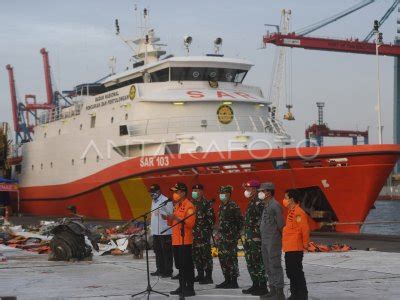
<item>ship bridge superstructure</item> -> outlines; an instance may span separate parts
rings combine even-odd
[[[162,47],[153,29],[144,31],[143,36],[129,42],[138,46],[133,55],[135,60],[127,70],[114,74],[113,69],[111,74],[95,82],[79,84],[71,91],[64,93],[70,100],[70,105],[58,106],[43,112],[34,128],[34,140],[24,145],[22,150],[24,158],[22,169],[31,169],[30,173],[20,173],[21,181],[26,186],[64,183],[76,179],[77,173],[81,177],[89,176],[110,168],[127,160],[173,154],[203,153],[235,151],[247,151],[285,147],[291,144],[291,139],[279,121],[271,117],[270,104],[264,96],[261,88],[245,84],[244,80],[252,67],[251,63],[243,59],[225,57],[219,53],[223,39],[216,39],[216,53],[202,56],[190,56],[187,48],[187,56],[165,56],[166,52]],[[56,175],[56,170],[60,167],[65,171],[62,177]],[[53,149],[62,149],[62,155]],[[191,39],[185,37],[186,46]],[[36,176],[39,171],[42,175]]]

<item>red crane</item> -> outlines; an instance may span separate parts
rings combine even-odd
[[[16,91],[16,87],[15,83],[14,72],[12,66],[8,64],[6,68],[8,72],[10,92],[13,117],[13,122],[14,128],[16,135],[16,143],[23,142],[27,142],[31,140],[31,135],[29,134],[33,132],[33,126],[27,124],[24,115],[25,107],[23,103],[18,103]]]
[[[342,52],[346,52],[362,54],[376,54],[376,44],[368,42],[374,34],[376,29],[374,29],[368,34],[364,40],[354,39],[336,39],[313,37],[308,37],[306,35],[334,22],[359,10],[375,2],[375,0],[365,0],[337,14],[292,33],[286,34],[279,33],[279,26],[277,26],[278,32],[272,34],[268,33],[263,37],[263,44],[274,44],[277,46],[281,46],[295,48],[301,48],[315,50],[320,50]],[[379,55],[396,56],[400,56],[400,46],[391,44],[381,44],[379,47]],[[400,0],[394,0],[392,4],[377,23],[378,28],[385,22],[396,8],[400,2]]]
[[[45,75],[45,79],[47,99],[46,103],[36,103],[36,96],[30,94],[25,96],[25,103],[18,103],[14,74],[12,66],[7,64],[6,69],[8,70],[10,90],[14,129],[16,134],[16,144],[27,142],[32,139],[30,133],[32,133],[34,125],[37,125],[38,116],[37,111],[40,110],[49,110],[54,108],[55,104],[53,100],[53,92],[51,80],[48,52],[43,48],[39,51],[42,55]],[[35,119],[35,123],[30,125],[29,114],[32,114]],[[33,99],[33,101],[28,101],[29,99]]]
[[[45,76],[46,93],[47,97],[47,104],[50,105],[54,104],[53,97],[54,97],[53,93],[51,77],[50,66],[48,53],[45,48],[42,48],[40,51],[43,57],[43,64]]]
[[[14,131],[16,132],[20,132],[20,128],[18,118],[18,109],[17,111],[18,104],[17,100],[16,91],[15,81],[14,74],[12,66],[8,64],[7,66],[6,64],[6,68],[8,72],[9,82],[10,91],[12,108],[13,120]]]
[[[371,42],[361,41],[357,39],[348,39],[344,40],[325,38],[301,36],[295,33],[283,34],[279,33],[266,34],[263,38],[264,44],[274,44],[277,46],[282,46],[296,48],[301,48],[315,50],[320,50],[364,54],[376,54],[376,44]],[[400,56],[400,45],[388,44],[383,44],[379,46],[379,55],[392,56]]]
[[[367,129],[366,131],[340,130],[330,129],[324,121],[323,113],[323,109],[326,103],[322,102],[317,102],[318,112],[318,122],[313,124],[306,129],[305,134],[306,142],[306,146],[309,147],[311,139],[315,139],[318,145],[321,146],[323,145],[323,137],[338,137],[351,138],[353,145],[358,145],[358,138],[361,137],[364,139],[364,144],[369,144],[369,134]]]

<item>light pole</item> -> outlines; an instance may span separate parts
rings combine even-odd
[[[377,69],[377,102],[378,124],[378,138],[379,144],[382,144],[382,130],[381,111],[381,99],[380,78],[380,71],[379,52],[379,48],[382,44],[382,34],[379,30],[379,25],[380,27],[379,21],[375,20],[374,23],[375,42],[376,46]]]

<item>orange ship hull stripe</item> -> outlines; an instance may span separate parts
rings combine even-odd
[[[123,193],[129,204],[130,210],[133,218],[137,217],[150,209],[151,205],[151,200],[149,195],[147,191],[147,187],[146,186],[141,178],[134,178],[130,179],[122,180],[119,184]]]
[[[110,187],[106,186],[100,189],[103,195],[106,205],[109,217],[109,219],[116,220],[121,220],[122,218],[119,206],[117,201]]]
[[[130,204],[129,204],[127,199],[119,183],[115,183],[110,185],[110,188],[115,198],[120,209],[120,212],[123,220],[132,219],[132,213],[130,208]]]
[[[134,176],[142,176],[145,174],[153,173],[183,168],[212,165],[231,164],[256,163],[274,160],[291,159],[297,160],[298,165],[304,160],[299,155],[305,156],[317,153],[314,147],[310,148],[302,148],[300,154],[298,149],[292,148],[284,149],[244,151],[234,151],[230,153],[226,152],[218,153],[214,152],[205,154],[182,154],[180,158],[170,158],[168,166],[141,166],[141,158],[136,158],[122,162],[97,173],[70,183],[48,186],[20,187],[21,199],[27,200],[64,199],[77,196],[84,193],[100,188],[108,184]],[[324,147],[320,148],[318,156],[314,159],[321,159],[325,157],[353,157],[357,160],[357,164],[392,164],[397,161],[400,151],[400,146],[396,145],[362,145],[358,146],[344,146]],[[253,157],[261,157],[265,153],[269,153],[268,157],[260,161]],[[137,170],[137,172],[132,172],[132,170]]]

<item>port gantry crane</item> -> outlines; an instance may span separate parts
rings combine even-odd
[[[279,47],[276,49],[273,66],[272,78],[269,91],[268,100],[272,103],[271,108],[271,116],[272,122],[275,122],[276,118],[279,113],[280,103],[284,101],[286,104],[287,111],[284,116],[283,120],[294,120],[294,117],[291,111],[292,106],[292,100],[291,81],[288,85],[287,79],[292,77],[287,75],[287,71],[291,72],[291,67],[287,62],[287,52],[285,47]],[[267,26],[272,26],[277,28],[278,32],[284,34],[288,34],[290,31],[290,25],[291,11],[283,9],[281,13],[281,18],[280,25],[264,24]]]
[[[295,32],[285,34],[281,32],[267,33],[263,38],[263,44],[274,44],[277,46],[281,46],[295,48],[301,48],[315,50],[320,50],[342,52],[348,52],[362,54],[376,54],[376,42],[368,42],[374,34],[374,29],[362,40],[356,39],[335,39],[305,36],[348,15],[357,11],[366,6],[375,2],[375,0],[366,0],[333,16],[306,27]],[[400,45],[388,44],[382,44],[379,48],[379,55],[394,56],[400,56]],[[399,4],[400,0],[395,0],[393,3],[379,21],[379,26],[383,24]]]
[[[263,37],[263,42],[265,46],[268,44],[274,44],[279,47],[301,48],[313,50],[319,50],[341,52],[346,52],[360,54],[366,54],[395,57],[395,84],[394,107],[394,135],[396,143],[400,143],[400,65],[398,60],[400,56],[400,38],[396,38],[395,44],[386,44],[382,42],[382,36],[379,32],[379,28],[389,17],[400,3],[400,0],[394,0],[392,4],[379,21],[375,21],[374,27],[363,40],[355,39],[337,39],[314,37],[305,36],[311,33],[359,10],[377,1],[375,0],[365,0],[337,14],[294,32],[288,33],[280,32],[278,25],[277,32],[271,33],[267,32]],[[318,144],[322,144],[322,136],[341,137],[349,137],[360,136],[364,137],[364,141],[368,144],[368,136],[366,132],[350,131],[345,130],[340,133],[331,131],[329,128],[322,128],[324,124],[314,124],[306,129],[306,140],[312,135],[316,138]],[[369,42],[372,37],[378,33],[377,41]],[[381,142],[381,125],[379,120],[380,140]],[[400,25],[400,19],[396,22]],[[396,31],[400,34],[400,28]],[[353,144],[356,139],[353,138]],[[309,139],[307,144],[309,145]]]
[[[317,146],[323,146],[324,138],[325,137],[347,138],[351,138],[353,146],[358,144],[358,138],[362,136],[364,144],[369,144],[369,135],[368,130],[364,131],[352,130],[343,130],[331,129],[324,121],[324,115],[323,111],[325,104],[324,102],[318,102],[316,103],[318,110],[318,119],[317,123],[312,124],[306,129],[305,134],[306,145],[308,148],[311,144],[311,140],[315,139]]]
[[[22,159],[18,152],[20,145],[31,141],[34,133],[34,127],[37,123],[39,117],[37,112],[40,110],[53,110],[56,106],[58,101],[59,93],[53,91],[51,79],[50,67],[48,53],[44,47],[39,51],[42,54],[44,71],[47,100],[45,103],[36,103],[36,96],[32,94],[25,95],[25,103],[18,101],[17,92],[13,67],[9,63],[6,67],[8,73],[13,119],[13,125],[15,133],[15,141],[14,139],[16,153],[12,153],[12,157],[8,158],[8,163],[11,165],[20,163]],[[35,123],[31,124],[29,116],[32,115]]]

